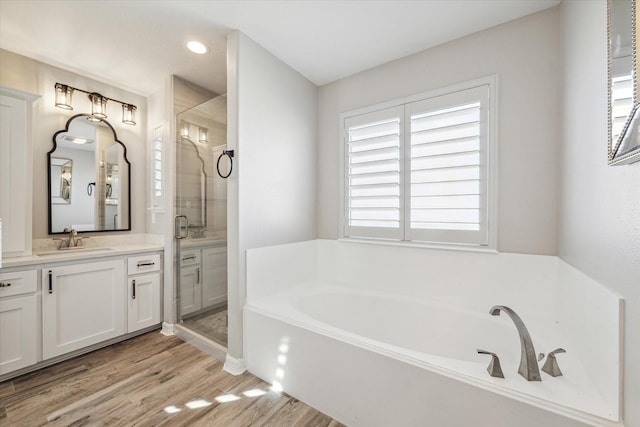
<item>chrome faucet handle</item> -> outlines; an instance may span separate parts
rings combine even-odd
[[[476,349],[478,354],[487,354],[492,356],[491,362],[488,366],[487,371],[492,377],[500,378],[504,378],[504,377],[498,357],[495,353],[480,349]]]
[[[68,238],[54,238],[52,240],[57,241],[55,240],[60,241],[60,246],[59,244],[58,249],[62,249],[68,247]]]
[[[554,377],[561,376],[563,375],[558,365],[555,355],[559,353],[564,353],[567,351],[563,348],[559,348],[547,354],[547,358],[542,368],[542,371]]]

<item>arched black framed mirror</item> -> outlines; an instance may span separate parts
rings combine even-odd
[[[131,231],[131,165],[127,157],[126,145],[118,140],[116,132],[110,123],[87,114],[78,114],[68,120],[65,128],[55,133],[53,137],[53,147],[48,153],[48,234],[62,234],[66,228],[82,232]],[[62,178],[61,163],[71,162],[73,168],[66,169]],[[74,183],[67,186],[65,182]]]

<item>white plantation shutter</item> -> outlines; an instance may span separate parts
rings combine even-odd
[[[345,235],[352,237],[371,237],[397,239],[401,239],[401,154],[400,143],[402,131],[401,122],[403,108],[394,108],[345,119],[346,177],[345,202],[346,208]]]
[[[407,201],[408,227],[406,239],[437,242],[488,244],[487,223],[487,118],[488,86],[483,86],[412,103],[407,106],[407,119],[410,124],[410,132],[407,145],[408,179]]]
[[[346,117],[344,122],[345,158],[344,237],[380,238],[405,241],[489,245],[489,128],[489,95],[492,85],[487,82],[391,108]]]

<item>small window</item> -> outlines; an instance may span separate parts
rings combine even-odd
[[[489,223],[491,201],[489,160],[490,148],[490,97],[492,82],[440,93],[436,96],[426,96],[390,107],[344,116],[345,175],[343,233],[344,237],[386,239],[400,241],[486,245],[492,244]]]
[[[151,160],[150,164],[151,168],[151,205],[152,209],[163,209],[163,182],[162,178],[163,158],[163,150],[162,127],[161,125],[153,130],[153,138],[151,142]]]

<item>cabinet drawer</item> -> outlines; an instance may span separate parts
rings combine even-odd
[[[0,273],[0,297],[4,297],[9,296],[35,292],[37,287],[37,270],[30,270],[28,271],[19,271],[7,273]]]
[[[145,255],[128,257],[128,275],[129,275],[147,272],[158,271],[160,270],[160,254],[149,254]]]
[[[200,264],[200,249],[191,250],[181,251],[180,258],[180,265],[183,266],[198,264]]]

